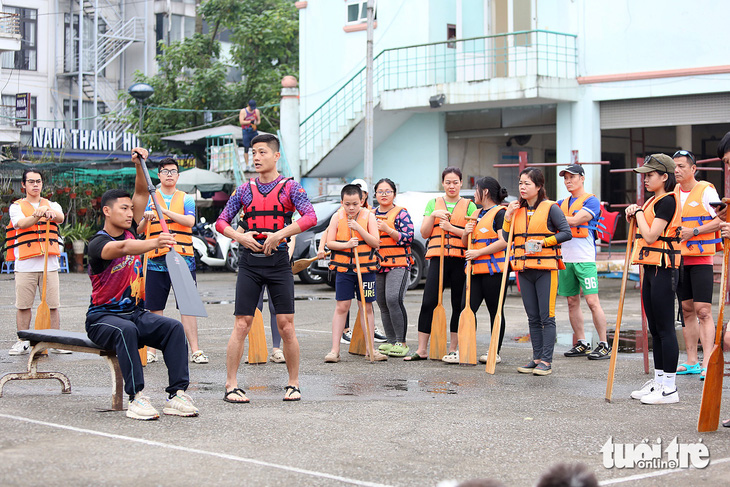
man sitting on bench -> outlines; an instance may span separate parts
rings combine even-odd
[[[159,413],[151,404],[149,398],[142,395],[144,380],[141,361],[138,348],[147,345],[162,350],[168,370],[169,384],[166,390],[169,396],[163,410],[164,414],[182,416],[198,416],[198,411],[189,395],[185,393],[189,383],[188,353],[184,330],[180,321],[151,313],[138,306],[137,301],[141,287],[142,262],[139,256],[156,248],[171,247],[176,243],[174,237],[168,233],[160,233],[159,238],[138,241],[130,230],[133,218],[133,208],[131,196],[125,190],[113,189],[103,194],[101,204],[105,219],[104,228],[90,240],[88,251],[89,273],[92,284],[91,302],[86,319],[86,330],[90,339],[100,346],[115,350],[124,379],[125,391],[129,396],[127,417],[140,420],[150,420],[159,418]],[[146,157],[147,151],[138,148],[134,150]],[[138,157],[133,154],[133,160],[139,165]]]

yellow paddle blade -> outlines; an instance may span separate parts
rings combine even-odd
[[[248,358],[249,364],[257,364],[266,363],[268,359],[268,348],[267,348],[263,316],[260,310],[256,309],[252,326],[248,336],[249,341]]]

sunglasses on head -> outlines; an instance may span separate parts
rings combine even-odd
[[[677,150],[672,157],[674,159],[678,157],[686,157],[691,160],[693,164],[696,164],[696,160],[694,155],[689,151],[685,150]]]

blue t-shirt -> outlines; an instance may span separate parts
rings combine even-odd
[[[148,259],[147,270],[150,271],[167,272],[167,268],[164,255],[156,258]],[[193,196],[185,193],[184,200],[184,215],[192,215],[194,218],[196,214],[195,200]],[[166,195],[159,191],[158,190],[157,196],[163,198],[165,205],[169,208],[172,201],[173,195]],[[195,260],[193,256],[183,256],[191,272],[195,270]],[[145,211],[150,211],[152,206],[152,201],[150,196]]]
[[[563,261],[575,263],[582,262],[595,262],[595,247],[596,231],[589,227],[588,232],[588,237],[584,238],[574,238],[561,244]],[[591,196],[585,200],[582,208],[592,215],[592,219],[583,224],[595,228],[598,224],[598,220],[600,216],[600,202],[597,197]],[[568,201],[569,208],[577,199],[571,196]],[[560,200],[556,203],[560,206],[564,200]]]

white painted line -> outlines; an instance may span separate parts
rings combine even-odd
[[[639,480],[667,475],[680,472],[685,472],[691,469],[683,469],[680,468],[676,469],[669,469],[650,472],[625,477],[606,480],[599,482],[599,485],[609,485]],[[708,468],[715,464],[730,462],[730,458],[724,458],[717,460],[711,459]]]
[[[362,481],[345,477],[267,462],[255,459],[186,447],[133,437],[74,427],[66,425],[35,420],[17,416],[0,413],[0,418],[4,418],[28,423],[80,433],[153,446],[200,455],[205,455],[243,463],[247,463],[263,467],[273,468],[286,471],[349,484],[367,487],[392,487],[384,484]]]

